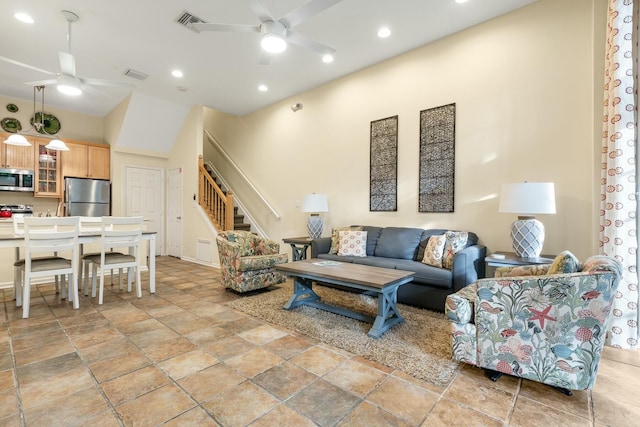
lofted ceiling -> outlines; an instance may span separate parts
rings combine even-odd
[[[202,105],[232,114],[243,115],[325,83],[531,3],[536,0],[473,0],[460,4],[453,0],[344,0],[296,26],[295,31],[336,49],[334,63],[324,64],[318,53],[290,44],[285,52],[272,56],[269,65],[260,65],[260,37],[259,33],[194,32],[177,23],[184,10],[208,22],[256,25],[260,23],[245,0],[120,0],[98,1],[74,0],[22,0],[5,4],[0,13],[0,56],[52,72],[59,72],[58,52],[67,50],[67,22],[60,10],[69,10],[79,15],[79,21],[72,24],[71,53],[75,55],[77,75],[130,83],[130,88],[101,86],[104,95],[84,93],[78,97],[63,95],[52,88],[47,91],[46,104],[102,117],[133,91],[185,106]],[[46,80],[51,76],[0,60],[0,95],[30,100],[34,90],[23,82]],[[309,0],[263,0],[275,19],[304,4]],[[26,12],[34,18],[35,24],[26,24],[13,18],[15,12]],[[143,82],[124,75],[129,68],[149,75]],[[390,28],[391,36],[383,40],[375,34],[382,25]],[[179,68],[185,75],[176,79],[170,73]],[[268,85],[267,92],[257,91],[260,84]]]

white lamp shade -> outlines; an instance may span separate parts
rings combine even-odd
[[[535,183],[525,182],[523,183],[503,184],[501,194],[499,208],[499,212],[508,213],[513,213],[526,215],[545,214],[556,214],[555,195],[554,183]]]
[[[80,81],[76,78],[72,76],[64,74],[61,74],[58,78],[57,86],[57,90],[64,94],[72,96],[79,96],[82,92]]]
[[[328,212],[328,205],[327,196],[324,194],[318,194],[315,193],[311,194],[307,194],[303,196],[301,211],[304,212],[311,213]]]
[[[4,142],[5,144],[17,146],[31,146],[31,144],[23,135],[15,134],[11,134]]]
[[[69,151],[69,149],[63,141],[58,139],[53,139],[55,140],[50,141],[50,143],[46,145],[46,148],[51,150],[60,151]]]

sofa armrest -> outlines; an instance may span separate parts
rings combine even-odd
[[[456,292],[479,279],[484,277],[485,273],[485,264],[484,259],[486,255],[486,247],[482,245],[473,245],[467,247],[455,254],[452,267],[453,283],[453,292]]]
[[[317,254],[328,254],[331,247],[331,237],[320,237],[322,238],[313,239],[311,242],[311,258],[317,258]]]

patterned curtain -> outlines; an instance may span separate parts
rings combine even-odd
[[[638,225],[637,180],[638,172],[636,168],[638,134],[637,130],[638,36],[638,0],[609,0],[605,66],[604,122],[602,147],[600,248],[603,254],[617,258],[623,264],[623,276],[613,303],[613,310],[608,332],[607,343],[613,347],[636,349],[638,345],[639,298],[638,285]]]

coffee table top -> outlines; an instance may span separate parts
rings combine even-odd
[[[283,264],[278,264],[275,266],[276,270],[282,271],[291,275],[310,278],[315,280],[326,279],[351,282],[381,289],[395,284],[400,281],[404,281],[415,274],[414,272],[357,264],[324,260],[315,258],[306,260],[291,262]]]

